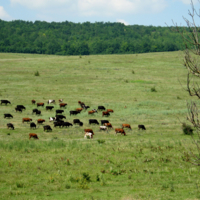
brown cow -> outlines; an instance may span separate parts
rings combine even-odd
[[[34,104],[37,102],[34,100],[31,101],[33,105]]]
[[[60,103],[60,108],[64,107],[64,109],[66,105],[67,107],[67,103]]]
[[[85,132],[89,132],[93,134],[94,136],[94,133],[92,129],[84,129]]]
[[[124,129],[120,128],[116,128],[115,130],[116,134],[119,133],[124,134],[125,137],[126,133],[125,133]]]
[[[104,123],[104,127],[105,126],[108,128],[113,128],[112,124],[110,123]]]
[[[37,123],[41,124],[46,121],[43,119],[39,119],[38,118]]]
[[[59,99],[59,103],[63,102],[63,99]]]
[[[23,118],[22,121],[22,123],[27,122],[29,122],[33,120],[30,118]]]
[[[95,109],[91,110],[93,111],[88,111],[88,114],[94,114],[96,112],[97,114],[97,110]]]
[[[43,108],[44,104],[45,103],[37,103],[37,107],[42,106]]]
[[[128,124],[122,124],[122,128],[127,128],[131,129],[131,126]]]
[[[38,134],[33,133],[29,133],[29,140],[30,138],[39,139],[37,135]]]
[[[82,108],[76,108],[76,111],[80,111],[80,112],[84,109]]]
[[[105,116],[110,116],[110,113],[108,111],[104,111],[103,113],[102,111],[102,117]]]
[[[113,112],[111,113],[115,112],[111,109],[107,109],[107,112]]]

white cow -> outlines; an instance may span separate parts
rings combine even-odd
[[[105,126],[101,126],[99,127],[101,132],[101,130],[102,130],[106,131],[107,129],[107,127]]]
[[[55,105],[55,100],[48,100],[47,104],[48,103],[49,104],[54,103]]]
[[[57,119],[54,117],[49,117],[49,122],[55,121]]]
[[[84,138],[91,139],[93,138],[93,134],[89,132],[85,132],[85,134]]]

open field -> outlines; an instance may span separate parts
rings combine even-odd
[[[145,199],[200,199],[200,168],[192,165],[189,161],[188,149],[195,153],[197,148],[192,144],[190,136],[183,135],[180,120],[185,122],[187,111],[186,102],[192,99],[183,89],[178,81],[185,84],[187,71],[182,65],[182,52],[169,52],[167,53],[153,53],[133,55],[65,56],[57,56],[22,54],[0,54],[0,99],[6,99],[11,101],[11,105],[0,105],[0,199],[78,199],[104,199],[122,200]],[[95,118],[99,121],[108,117],[102,117],[101,112],[96,113],[91,117],[84,111],[76,116],[70,116],[69,111],[79,107],[78,102],[79,100],[90,106],[90,110],[102,105],[115,111],[107,118],[115,128],[120,128],[122,123],[129,123],[133,130],[126,130],[127,136],[116,134],[113,129],[108,132],[99,132],[99,125],[89,125],[87,120]],[[41,125],[35,130],[30,130],[28,123],[22,123],[22,117],[31,117],[35,123],[38,118],[46,119],[46,123],[53,127],[52,122],[48,122],[48,118],[55,115],[55,110],[59,108],[58,99],[64,98],[64,102],[68,104],[65,110],[66,120],[72,123],[74,118],[78,118],[84,123],[83,127],[75,126],[68,128],[53,128],[53,132],[44,132]],[[48,99],[56,99],[55,109],[46,112],[45,108],[38,107],[42,112],[42,116],[32,115],[32,109],[37,107],[31,104],[32,99],[46,104]],[[84,128],[92,128],[95,134],[92,140],[84,139]],[[18,104],[26,106],[26,111],[17,114],[14,109]],[[28,133],[37,133],[39,140],[29,140]],[[3,113],[13,113],[14,119],[3,119]],[[15,125],[15,130],[9,130],[5,125],[10,122]],[[144,124],[148,130],[142,131],[137,129],[138,124]],[[37,70],[41,76],[34,75]],[[152,88],[156,88],[156,92],[151,92]]]

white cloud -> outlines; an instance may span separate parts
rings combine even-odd
[[[5,20],[11,20],[11,16],[7,14],[7,13],[1,5],[0,7],[0,19]]]
[[[129,25],[129,23],[122,19],[120,19],[116,21],[119,22],[125,25]]]

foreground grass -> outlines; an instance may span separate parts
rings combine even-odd
[[[182,134],[180,120],[184,121],[187,113],[186,100],[190,99],[187,94],[182,88],[179,82],[185,82],[186,72],[179,59],[181,52],[157,53],[131,55],[85,56],[72,56],[68,57],[40,55],[10,54],[0,54],[0,99],[9,99],[13,105],[0,105],[0,152],[0,195],[1,199],[199,199],[199,180],[199,168],[190,164],[189,150],[196,153],[196,148],[191,142],[191,138]],[[46,124],[52,125],[47,118],[55,115],[55,111],[45,111],[45,108],[38,108],[43,112],[41,117],[32,115],[32,109],[36,107],[30,103],[32,99],[46,103],[48,99],[54,99],[58,102],[61,97],[68,105],[65,111],[66,121],[72,122],[74,118],[78,118],[85,123],[83,127],[74,126],[66,129],[53,128],[52,132],[44,133],[42,126],[30,131],[29,124],[22,124],[22,117],[31,117],[35,123],[38,118],[46,119]],[[91,117],[85,111],[77,116],[69,116],[69,111],[79,107],[78,103],[79,99],[94,109],[99,105],[103,105],[114,110],[109,119],[115,128],[120,127],[122,123],[130,123],[133,130],[126,130],[127,136],[115,135],[114,130],[107,132],[100,132],[98,126],[88,124],[88,119],[95,118],[99,120],[103,119],[100,112]],[[83,139],[83,128],[92,128],[95,133],[93,141]],[[14,109],[17,104],[24,104],[27,110],[22,113],[15,113]],[[37,133],[39,137],[37,141],[27,139],[30,132]],[[6,129],[6,123],[11,122],[17,127],[14,131]],[[137,131],[137,124],[145,124],[147,131]],[[3,119],[3,113],[10,113],[14,115],[14,119]],[[41,76],[34,75],[37,70]],[[55,109],[60,108],[56,103]],[[152,92],[153,87],[156,91]]]

